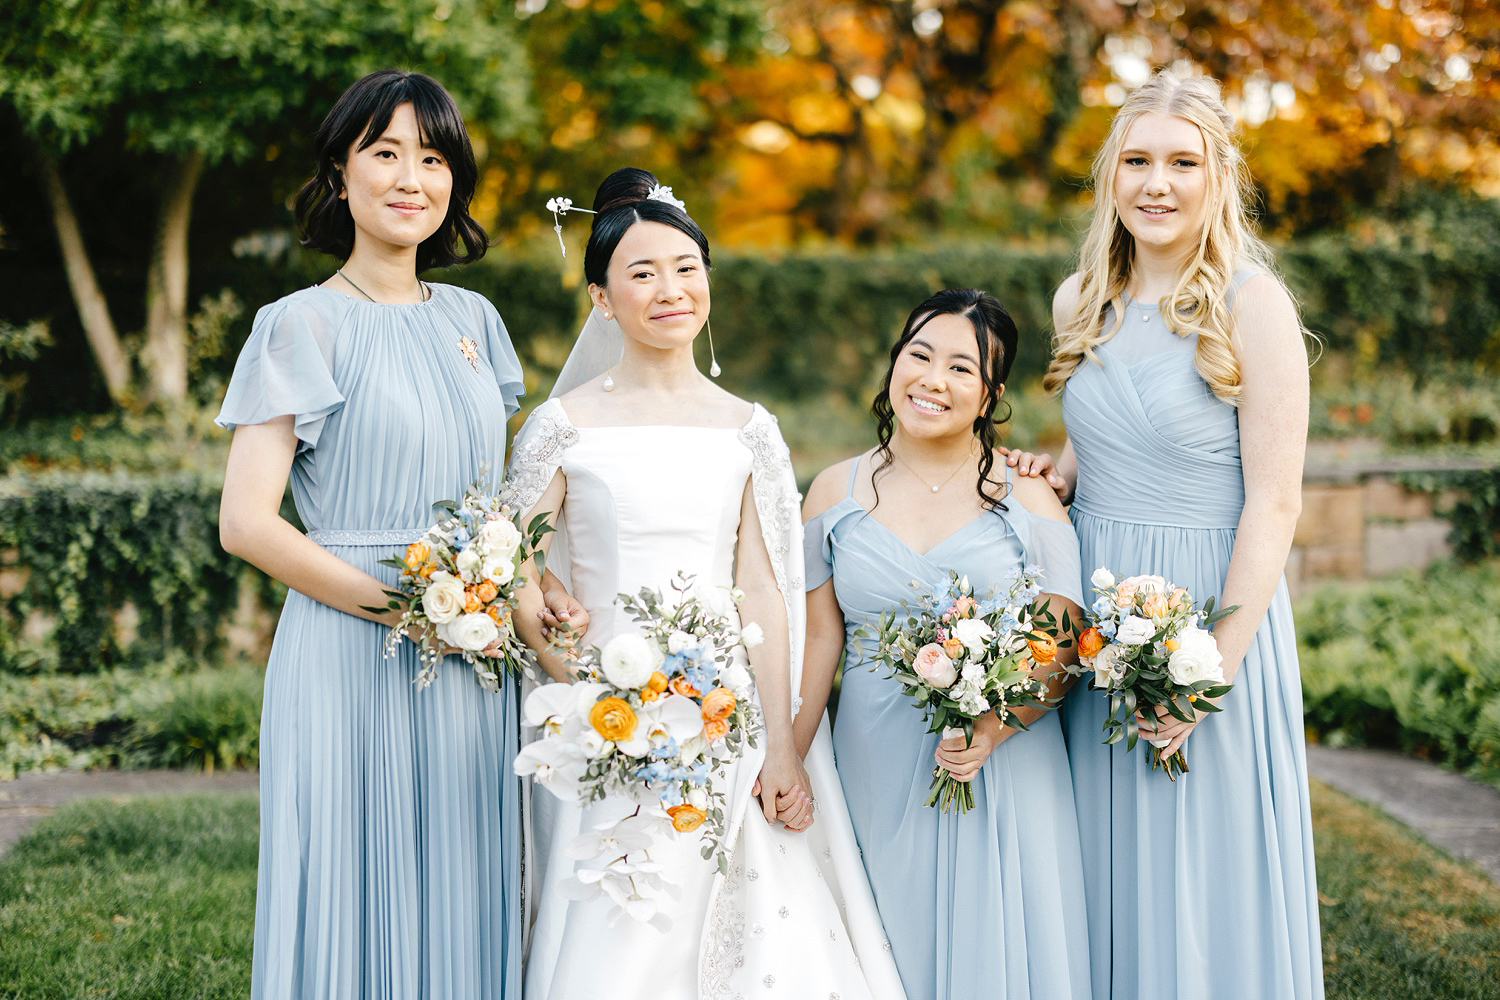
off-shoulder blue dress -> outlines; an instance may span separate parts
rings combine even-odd
[[[261,736],[261,837],[251,996],[268,1000],[435,1000],[519,997],[521,951],[520,788],[508,765],[518,746],[518,695],[510,678],[498,695],[484,692],[461,660],[450,659],[427,691],[412,685],[419,665],[410,642],[385,656],[386,629],[291,592],[282,611],[267,669]],[[504,467],[505,423],[523,390],[519,363],[499,315],[483,296],[437,283],[428,301],[409,305],[380,305],[319,287],[301,290],[261,309],[235,369],[218,422],[230,428],[293,415],[298,445],[290,477],[297,509],[314,542],[389,585],[396,577],[377,561],[398,552],[432,522],[432,503],[457,497],[486,468],[497,483]]]
[[[1174,783],[1149,767],[1148,747],[1102,746],[1107,698],[1079,683],[1067,697],[1062,712],[1074,778],[1084,851],[1096,1000],[1315,1000],[1324,996],[1297,648],[1285,582],[1278,588],[1221,712],[1205,720],[1183,745],[1190,770]],[[1170,333],[1155,304],[1126,303],[1123,328],[1068,380],[1063,397],[1065,422],[1078,459],[1078,482],[1071,514],[1080,540],[1085,578],[1102,565],[1119,577],[1157,573],[1203,600],[1221,595],[1245,498],[1236,410],[1213,396],[1194,366],[1195,340]]]
[[[805,530],[807,588],[812,591],[831,578],[846,625],[846,656],[833,731],[836,764],[862,856],[907,995],[912,1000],[1090,1000],[1090,984],[1080,849],[1067,756],[1056,713],[1047,713],[1027,731],[1010,736],[984,764],[974,785],[975,808],[966,814],[925,807],[939,741],[913,701],[872,658],[874,640],[855,633],[914,596],[911,582],[945,587],[949,570],[968,575],[977,595],[983,594],[1024,563],[1042,567],[1044,590],[1080,602],[1078,546],[1069,525],[1030,515],[1014,498],[979,516],[925,553],[915,552],[849,496],[808,523]]]

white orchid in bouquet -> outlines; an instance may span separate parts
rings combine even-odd
[[[1087,625],[1078,636],[1079,673],[1092,672],[1093,688],[1109,692],[1110,715],[1105,724],[1106,744],[1126,743],[1127,751],[1134,748],[1140,735],[1136,715],[1154,719],[1163,708],[1174,720],[1193,722],[1197,712],[1220,712],[1214,701],[1230,690],[1222,669],[1222,657],[1208,628],[1236,610],[1238,606],[1216,609],[1213,597],[1199,611],[1188,591],[1154,575],[1140,575],[1117,581],[1109,570],[1101,567],[1090,577],[1096,600],[1086,613]],[[1161,753],[1169,741],[1151,741],[1153,770],[1164,769],[1172,781],[1189,770],[1182,747],[1165,760]]]
[[[526,697],[523,722],[539,731],[539,737],[520,751],[513,768],[560,798],[588,805],[615,795],[635,805],[623,818],[608,819],[567,845],[568,856],[579,863],[569,886],[574,898],[609,897],[615,905],[615,919],[624,916],[666,929],[668,921],[658,906],[659,893],[677,890],[664,882],[650,852],[658,837],[698,834],[702,856],[727,869],[724,847],[727,820],[725,792],[715,784],[723,766],[756,745],[761,719],[745,650],[762,642],[762,631],[754,622],[739,627],[736,616],[709,606],[694,590],[692,578],[678,575],[670,602],[651,588],[617,598],[636,625],[599,647],[562,651],[572,658],[574,682],[543,685]],[[729,597],[736,605],[743,596],[734,590]]]
[[[1049,705],[1044,681],[1031,675],[1035,666],[1053,663],[1060,647],[1071,645],[1072,623],[1065,611],[1061,627],[1039,599],[1041,570],[1027,565],[982,600],[975,597],[968,577],[951,571],[948,578],[928,590],[913,582],[920,595],[914,603],[902,601],[901,610],[883,614],[876,629],[877,647],[873,658],[885,665],[930,721],[929,732],[941,733],[943,738],[962,735],[971,746],[975,720],[993,709],[1002,725],[1025,729],[1013,710],[1024,706]],[[973,788],[940,766],[935,768],[927,805],[966,812],[974,807]]]
[[[499,670],[531,674],[536,656],[522,643],[513,626],[519,591],[527,582],[520,568],[533,557],[540,573],[545,561],[538,542],[551,528],[542,514],[523,527],[520,512],[510,504],[508,486],[493,495],[485,492],[482,479],[469,486],[462,499],[433,505],[446,513],[400,555],[380,561],[398,570],[397,589],[387,591],[389,609],[402,613],[387,637],[387,656],[391,655],[404,636],[418,644],[421,667],[415,682],[424,689],[437,678],[437,666],[450,647],[457,648],[485,690],[499,691]]]

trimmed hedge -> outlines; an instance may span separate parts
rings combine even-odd
[[[156,476],[52,473],[0,481],[0,565],[8,580],[0,606],[0,671],[86,673],[156,662],[200,661],[218,656],[243,587],[255,588],[258,600],[277,601],[277,587],[222,550],[217,539],[220,483],[190,473]],[[28,639],[41,623],[41,635]]]

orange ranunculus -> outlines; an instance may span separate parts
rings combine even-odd
[[[648,687],[642,687],[638,692],[643,703],[651,703],[657,700],[660,696],[660,692],[653,690]]]
[[[509,631],[511,624],[510,617],[506,608],[502,605],[493,605],[486,608],[485,612],[495,623],[502,631]]]
[[[667,690],[668,686],[668,681],[665,675],[658,671],[653,671],[644,688],[659,694]]]
[[[492,581],[485,580],[476,585],[474,592],[481,602],[487,604],[495,600],[498,596],[498,589]]]
[[[696,699],[700,697],[700,692],[683,676],[680,675],[671,679],[668,686],[671,692],[685,697]]]
[[[722,688],[715,688],[704,696],[701,707],[701,713],[704,721],[727,719],[736,707],[737,701],[734,694],[729,690]]]
[[[705,719],[703,726],[705,739],[711,743],[727,737],[728,732],[728,723],[722,719]]]
[[[943,651],[950,659],[954,660],[958,659],[964,649],[963,643],[958,639],[950,637],[940,644]]]
[[[977,603],[974,598],[966,595],[958,597],[954,604],[954,614],[960,618],[972,618],[977,607]]]
[[[483,607],[483,603],[475,593],[475,589],[472,585],[465,588],[464,609],[465,613],[478,613]]]
[[[424,579],[430,578],[440,567],[440,563],[430,560],[418,570],[418,575]]]
[[[1058,652],[1058,644],[1053,637],[1044,635],[1040,638],[1028,641],[1028,647],[1035,662],[1042,665],[1051,664],[1055,659]]]
[[[671,819],[675,831],[683,833],[694,832],[708,819],[706,813],[702,810],[685,803],[671,807],[667,811]]]
[[[620,698],[610,697],[600,701],[590,711],[589,720],[594,729],[605,739],[618,742],[630,739],[634,734],[637,727],[637,719],[629,704]]]
[[[1170,639],[1165,642],[1166,647],[1169,652],[1176,652],[1180,647],[1180,642],[1175,639]]]
[[[1107,644],[1105,638],[1098,628],[1091,627],[1084,630],[1078,638],[1078,651],[1080,656],[1091,657],[1098,654]]]
[[[409,545],[406,551],[404,561],[408,570],[416,571],[425,564],[430,554],[430,547],[421,541],[417,541]]]

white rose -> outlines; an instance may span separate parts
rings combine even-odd
[[[1116,580],[1112,573],[1106,568],[1100,567],[1093,572],[1090,581],[1092,586],[1099,590],[1107,589],[1115,585]]]
[[[463,578],[469,583],[477,583],[480,578],[480,572],[483,560],[474,547],[470,546],[459,553],[455,560],[456,566]]]
[[[451,645],[470,652],[478,652],[495,642],[499,636],[498,625],[485,613],[470,613],[461,615],[451,622],[439,625],[438,629],[439,637]]]
[[[1168,675],[1175,684],[1188,686],[1204,681],[1210,681],[1216,684],[1223,684],[1222,656],[1212,635],[1205,630],[1191,626],[1177,634],[1178,649],[1170,655],[1168,662]]]
[[[960,641],[976,657],[984,654],[985,642],[994,637],[994,631],[989,624],[978,618],[958,620],[952,627],[952,635]]]
[[[737,659],[733,659],[720,670],[720,683],[742,699],[749,696],[753,683],[753,679],[747,667]]]
[[[761,644],[764,642],[764,634],[762,628],[756,623],[752,622],[743,626],[741,633],[741,640],[743,645],[747,648],[752,648]]]
[[[498,586],[507,585],[514,577],[514,567],[513,560],[508,557],[503,559],[491,559],[484,562],[480,570],[480,578],[490,581]]]
[[[676,630],[669,634],[667,641],[667,648],[669,653],[679,653],[697,646],[698,640],[687,632]]]
[[[1092,658],[1095,686],[1102,689],[1110,688],[1123,679],[1125,670],[1123,662],[1123,650],[1117,645],[1111,644],[1106,646]]]
[[[658,665],[658,652],[654,644],[638,633],[624,633],[613,638],[605,647],[602,653],[602,668],[606,679],[618,689],[636,689],[647,682]]]
[[[1156,627],[1149,619],[1133,615],[1127,615],[1120,623],[1114,640],[1117,644],[1136,646],[1145,643],[1155,635]]]
[[[510,520],[504,517],[488,521],[480,528],[478,538],[479,544],[483,547],[490,560],[512,561],[522,541],[520,532]]]
[[[463,584],[459,579],[444,571],[438,571],[433,574],[422,598],[422,609],[427,618],[435,624],[446,624],[457,618],[462,611],[465,598]]]

